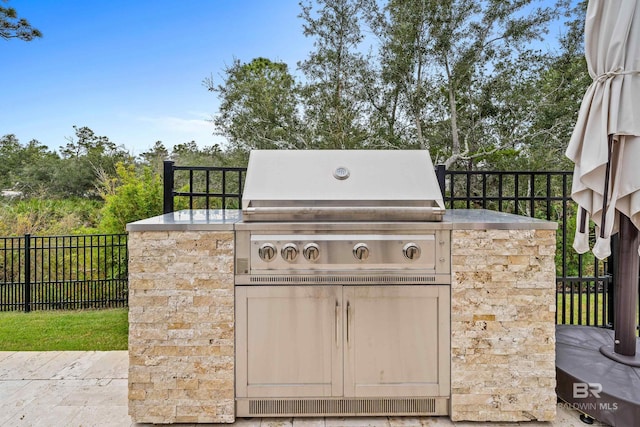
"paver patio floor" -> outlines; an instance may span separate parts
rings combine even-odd
[[[0,426],[115,426],[146,426],[133,423],[128,415],[127,390],[128,355],[126,351],[98,352],[0,352]],[[336,418],[326,418],[238,419],[232,426],[253,427],[364,427],[436,426],[475,427],[487,425],[483,423],[453,422],[443,417],[378,417]],[[525,426],[584,427],[576,412],[559,404],[557,419],[552,423],[491,423],[490,426]]]

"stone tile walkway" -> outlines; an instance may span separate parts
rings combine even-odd
[[[131,426],[127,405],[127,375],[128,363],[127,352],[0,352],[0,425],[15,426]]]
[[[0,426],[44,426],[48,427],[63,426],[112,426],[116,427],[136,426],[140,427],[148,425],[131,423],[127,406],[127,382],[128,356],[126,351],[102,352],[0,352]],[[232,426],[245,427],[415,427],[421,426],[448,427],[482,427],[485,423],[451,422],[448,418],[440,417],[415,418],[411,417],[328,418],[238,419]],[[579,420],[578,413],[559,405],[557,421],[550,423],[491,423],[490,426],[559,427],[581,427],[586,426]],[[188,427],[193,424],[181,424]]]

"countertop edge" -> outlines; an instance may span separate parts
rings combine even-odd
[[[238,210],[183,210],[138,221],[127,224],[126,230],[130,232],[153,231],[232,231],[236,229],[236,224],[242,222],[242,212]],[[443,220],[436,228],[441,229],[464,230],[489,230],[494,229],[501,230],[558,230],[558,223],[529,217],[481,209],[456,209],[447,211]],[[261,223],[251,223],[258,227]]]
[[[126,231],[131,232],[156,231],[233,231],[235,223],[242,220],[242,212],[239,210],[212,210],[199,209],[195,210],[183,210],[157,216],[133,222],[126,225]]]
[[[457,209],[453,210],[448,210],[443,219],[452,223],[452,230],[477,230],[492,229],[515,230],[526,230],[530,229],[539,230],[558,230],[558,223],[551,221],[524,216],[483,209]]]
[[[127,232],[163,231],[234,231],[235,229],[234,224],[131,224],[126,227]]]

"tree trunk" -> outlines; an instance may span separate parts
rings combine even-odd
[[[449,107],[451,116],[450,120],[451,124],[452,140],[452,157],[458,156],[461,154],[461,150],[459,136],[459,132],[457,122],[457,111],[455,91],[453,79],[451,73],[448,62],[449,61],[445,61],[448,82]]]

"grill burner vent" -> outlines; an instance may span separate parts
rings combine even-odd
[[[249,414],[254,415],[261,415],[265,416],[274,415],[364,415],[386,414],[409,415],[434,415],[436,411],[436,398],[423,398],[421,399],[299,399],[249,400]]]
[[[252,275],[249,281],[253,284],[263,283],[268,284],[353,284],[361,283],[366,284],[424,284],[433,283],[437,280],[435,276],[404,276],[382,275],[353,276],[347,275],[311,275],[307,276],[293,275]]]

